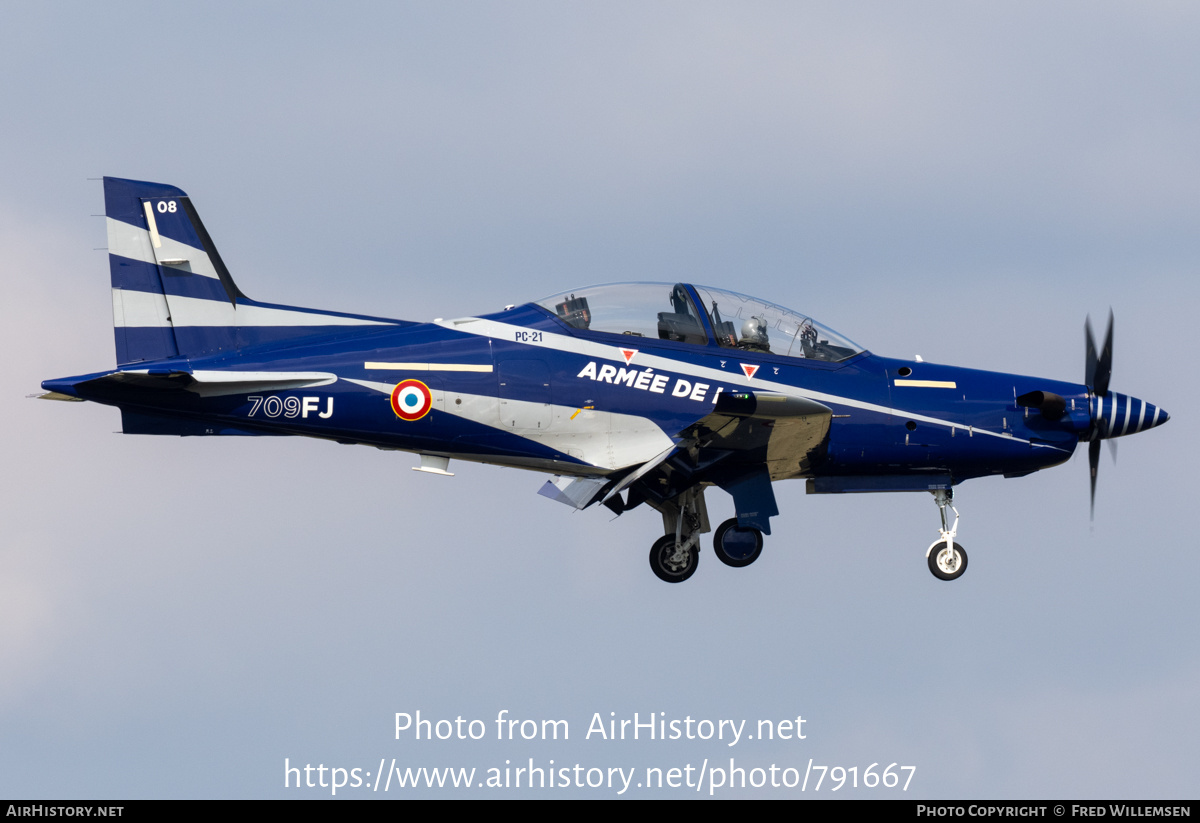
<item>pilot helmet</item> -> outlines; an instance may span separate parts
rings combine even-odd
[[[767,345],[768,339],[765,320],[755,316],[753,316],[744,322],[741,331],[741,341],[761,345]]]

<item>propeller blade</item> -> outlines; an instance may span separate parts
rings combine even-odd
[[[1114,467],[1117,464],[1118,444],[1117,440],[1109,439],[1105,441],[1108,446]]]
[[[1099,396],[1107,396],[1112,370],[1112,358],[1114,317],[1110,308],[1108,325],[1104,345],[1102,349],[1097,350],[1094,336],[1090,322],[1090,316],[1085,319],[1085,343],[1086,347],[1085,362],[1085,384],[1089,387]]]
[[[1090,314],[1085,319],[1085,385],[1090,388],[1094,387],[1096,370],[1098,359],[1096,346],[1094,340],[1094,336],[1090,321]]]
[[[1093,439],[1089,444],[1089,454],[1091,505],[1091,515],[1090,519],[1094,522],[1095,495],[1100,452],[1100,439]]]
[[[1094,390],[1101,396],[1107,395],[1112,372],[1114,318],[1112,310],[1110,309],[1108,324],[1104,345],[1100,352],[1096,370]]]

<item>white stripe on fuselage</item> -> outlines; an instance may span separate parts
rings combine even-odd
[[[363,364],[366,370],[431,371],[492,373],[494,367],[490,364],[423,363],[415,362],[380,362],[368,361]]]
[[[893,384],[898,387],[942,388],[945,389],[957,389],[956,382],[950,381],[916,380],[910,379],[896,379]]]
[[[751,388],[764,388],[790,396],[800,397],[884,414],[902,416],[912,420],[1019,442],[1060,451],[1067,451],[1053,445],[1037,443],[1005,433],[995,432],[942,419],[846,397],[801,388],[759,377],[751,379],[742,374],[697,365],[639,350],[637,360],[641,368],[649,367]],[[568,352],[591,358],[599,358],[624,363],[625,358],[621,351],[622,346],[608,344],[547,332],[540,341],[521,340],[522,345]],[[491,320],[469,317],[446,321],[435,321],[437,325],[450,330],[485,337],[496,338],[515,342],[517,332],[529,334],[526,327]]]

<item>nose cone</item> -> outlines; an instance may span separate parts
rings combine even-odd
[[[1113,438],[1135,433],[1161,425],[1169,419],[1168,413],[1162,409],[1137,398],[1111,392],[1104,396],[1092,396],[1092,419],[1102,439]]]

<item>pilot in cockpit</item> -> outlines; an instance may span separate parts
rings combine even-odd
[[[738,348],[755,351],[770,352],[766,323],[762,317],[752,316],[743,323],[741,331],[741,338],[737,344]]]

